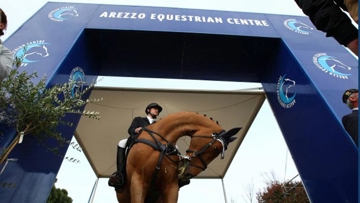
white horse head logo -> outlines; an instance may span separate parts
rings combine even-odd
[[[60,11],[63,11],[59,13],[57,17],[64,20],[64,19],[68,19],[72,17],[76,17],[80,15],[78,14],[77,10],[73,9],[64,9]]]
[[[44,58],[49,56],[48,47],[47,48],[48,43],[36,43],[28,45],[23,49],[19,49],[15,54],[16,57],[24,59],[21,61],[24,63],[29,63],[36,62]]]
[[[70,20],[71,19],[79,16],[78,12],[74,7],[70,6],[71,7],[66,7],[58,8],[50,12],[48,15],[49,18],[55,21],[61,22],[66,20]]]
[[[295,81],[288,78],[284,78],[284,79],[281,85],[283,87],[285,87],[285,96],[287,99],[288,100],[289,100],[288,93],[290,88],[294,87],[296,84],[296,82]]]
[[[335,58],[336,57],[325,55],[319,56],[317,60],[320,65],[328,71],[338,75],[342,75],[345,76],[352,75],[347,72],[351,70],[351,67],[347,65]]]
[[[301,34],[305,34],[308,35],[314,28],[302,22],[295,19],[289,19],[284,21],[284,25],[289,29],[293,31]]]

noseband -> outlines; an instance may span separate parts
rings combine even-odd
[[[210,147],[217,141],[219,141],[222,145],[223,146],[221,154],[221,159],[223,159],[224,158],[225,150],[227,146],[227,144],[224,140],[223,135],[227,134],[226,133],[226,131],[223,131],[219,133],[213,133],[211,137],[207,136],[192,136],[192,138],[205,138],[207,139],[212,138],[213,140],[204,146],[198,151],[189,149],[185,151],[187,152],[185,153],[192,153],[192,156],[184,156],[181,158],[185,159],[189,166],[192,166],[200,169],[203,171],[207,169],[207,165],[201,155],[204,151],[205,151]],[[194,165],[190,162],[192,158],[199,158],[202,163],[203,166]]]

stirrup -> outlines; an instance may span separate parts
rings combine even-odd
[[[119,173],[120,172],[116,172],[114,173],[113,173],[109,179],[108,184],[111,188],[112,187],[118,188],[123,187],[124,183],[124,178],[123,174]]]

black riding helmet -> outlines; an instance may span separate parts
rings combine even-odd
[[[155,103],[150,103],[147,107],[146,106],[145,113],[148,114],[147,110],[153,108],[157,108],[159,112],[159,115],[161,113],[162,109],[162,108],[159,104]]]

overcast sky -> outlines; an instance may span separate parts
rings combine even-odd
[[[281,134],[272,112],[266,100],[244,140],[228,171],[224,180],[193,180],[191,184],[181,189],[178,203],[201,201],[206,202],[225,202],[224,193],[225,190],[227,202],[247,202],[246,194],[248,185],[253,185],[255,192],[264,188],[267,178],[265,174],[274,173],[279,180],[289,180],[298,174]],[[64,2],[127,5],[135,5],[202,9],[278,14],[293,15],[303,15],[301,11],[292,0],[260,0],[256,1],[242,0],[233,1],[229,0],[216,1],[212,0],[183,0],[179,1],[169,0],[137,0],[127,1],[95,0],[89,1],[73,0]],[[80,163],[74,163],[65,159],[58,175],[58,182],[55,186],[67,189],[74,203],[81,203],[88,202],[96,178],[84,155],[76,149],[70,147],[66,156],[80,160]],[[47,2],[43,0],[11,0],[1,2],[1,7],[8,16],[8,28],[2,40],[6,39]],[[181,89],[203,89],[230,90],[243,89],[251,87],[262,87],[258,84],[224,83],[208,82],[199,82],[189,81],[181,84]],[[115,194],[112,188],[107,187],[107,179],[99,181],[94,200],[95,203],[109,203],[116,202]],[[140,84],[138,79],[123,80],[118,85],[124,87],[144,87],[159,88],[163,87],[162,81],[142,80]],[[111,79],[105,78],[102,85],[106,85]],[[173,83],[172,88],[180,89],[180,85]]]

